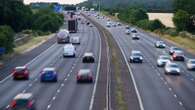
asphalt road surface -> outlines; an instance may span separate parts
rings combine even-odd
[[[154,43],[161,38],[151,36],[151,35],[145,32],[141,31],[138,33],[141,35],[140,40],[132,40],[131,35],[126,35],[125,32],[125,27],[124,25],[115,27],[107,28],[106,24],[107,20],[105,19],[97,19],[97,17],[91,16],[89,16],[93,19],[100,23],[100,24],[108,29],[121,48],[124,52],[127,59],[129,59],[131,51],[132,50],[138,50],[142,52],[144,56],[144,60],[143,64],[129,64],[133,72],[134,77],[136,82],[141,99],[144,109],[145,110],[195,110],[195,103],[194,105],[195,99],[195,72],[189,71],[187,70],[184,62],[176,62],[180,65],[182,72],[180,76],[172,76],[168,75],[168,76],[164,74],[164,69],[162,68],[158,68],[157,65],[156,61],[159,55],[161,55],[167,53],[170,46],[174,45],[167,42],[166,41],[167,46],[166,49],[158,49],[154,47]],[[185,53],[186,59],[195,57],[191,54],[183,50]]]
[[[0,85],[0,108],[4,110],[4,109],[8,108],[10,103],[14,96],[21,92],[26,93],[30,92],[34,95],[36,102],[36,109],[39,110],[85,110],[89,109],[91,99],[95,83],[91,84],[76,84],[76,76],[77,72],[81,69],[87,69],[85,68],[91,69],[93,73],[94,79],[96,79],[96,75],[97,69],[99,63],[100,45],[100,39],[98,31],[95,27],[90,27],[84,24],[79,24],[79,32],[71,35],[72,36],[79,36],[81,40],[81,44],[76,46],[77,53],[76,54],[76,58],[63,58],[62,56],[63,48],[63,44],[59,44],[55,43],[53,44],[36,58],[29,62],[24,62],[30,70],[30,80],[26,81],[16,81],[12,80],[12,77],[8,77],[7,79],[2,81]],[[40,83],[40,71],[46,67],[55,67],[57,71],[58,75],[58,83]],[[95,56],[96,61],[92,64],[82,64],[82,57],[85,52],[93,52]]]

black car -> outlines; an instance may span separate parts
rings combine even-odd
[[[133,50],[131,53],[130,59],[130,63],[142,63],[143,61],[143,57],[140,51]]]
[[[87,52],[89,53],[85,53],[82,60],[83,63],[94,63],[95,62],[95,58],[93,54],[94,53]]]

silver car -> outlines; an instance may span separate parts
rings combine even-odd
[[[157,48],[165,48],[166,46],[166,44],[162,41],[156,41],[155,46]]]
[[[180,75],[180,71],[181,72],[178,64],[171,62],[167,62],[164,69],[165,69],[165,74],[168,75]]]
[[[195,59],[189,59],[186,64],[188,70],[195,70]]]
[[[157,60],[157,66],[160,67],[164,67],[166,63],[170,61],[170,57],[167,55],[160,55]]]

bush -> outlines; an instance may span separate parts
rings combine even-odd
[[[183,32],[179,32],[179,36],[184,37],[191,38],[192,36],[192,34],[191,34],[186,31],[181,31]]]
[[[162,29],[166,27],[160,22],[162,21],[160,21],[156,19],[157,20],[150,21],[149,24],[149,29],[152,31],[159,29]]]
[[[6,53],[12,52],[14,47],[14,32],[11,27],[7,26],[0,26],[0,47],[4,47],[6,49]]]
[[[145,20],[141,20],[136,23],[137,26],[141,28],[146,29],[148,30],[150,27],[150,21],[146,19]]]
[[[179,10],[174,14],[173,21],[176,27],[177,31],[183,31],[187,30],[187,26],[189,21],[190,16],[187,12],[182,10]]]
[[[164,33],[165,34],[167,34],[173,36],[177,36],[178,35],[178,31],[177,33],[176,29],[172,28],[169,28],[165,30]]]

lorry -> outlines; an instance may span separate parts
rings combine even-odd
[[[60,31],[56,34],[57,38],[57,42],[58,44],[63,43],[69,43],[70,41],[70,36],[69,31],[65,29],[63,29],[59,30]]]
[[[75,13],[71,13],[68,19],[68,31],[71,33],[76,33],[78,30],[78,24],[77,17],[73,14]]]

